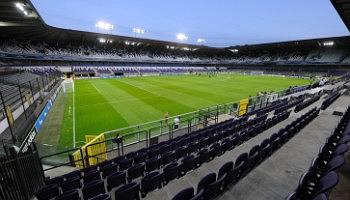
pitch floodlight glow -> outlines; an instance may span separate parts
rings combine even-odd
[[[15,4],[17,8],[23,12],[24,10],[24,8],[22,4],[18,3]]]
[[[178,39],[176,40],[183,41],[187,41],[188,40],[188,36],[183,33],[178,33],[180,34],[177,34],[176,38]]]
[[[329,47],[334,46],[334,41],[325,41],[324,43],[323,41],[323,46],[328,46]]]
[[[133,30],[134,33],[139,34],[144,34],[145,32],[145,30],[141,28],[138,28],[134,27]]]
[[[240,51],[237,49],[229,49],[230,51],[234,53],[238,53]]]
[[[15,3],[15,5],[24,15],[28,16],[29,13],[25,10],[24,5],[20,3]]]
[[[95,25],[96,27],[104,30],[113,30],[114,26],[112,24],[102,21],[98,21]]]
[[[202,38],[198,38],[197,41],[199,43],[205,43],[206,41],[206,40]]]
[[[106,44],[111,43],[114,42],[112,41],[114,40],[103,38],[97,38],[100,43],[108,43]]]

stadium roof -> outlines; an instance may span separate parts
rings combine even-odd
[[[331,0],[331,1],[338,12],[343,21],[347,27],[350,32],[350,1],[348,0]]]
[[[147,43],[155,45],[168,45],[192,47],[197,47],[203,49],[223,49],[210,47],[163,41],[112,35],[65,29],[54,27],[47,25],[33,5],[29,0],[19,0],[15,2],[13,0],[2,0],[0,3],[0,37],[23,40],[41,40],[64,41],[73,41],[80,42],[96,40],[98,38],[102,37],[116,41],[131,41]],[[320,41],[326,41],[333,38],[321,38],[319,39],[271,43],[255,45],[250,45],[227,47],[230,48],[253,48],[258,47],[271,48],[279,46],[280,47],[292,45],[301,45],[299,44],[308,45],[306,44],[318,45]],[[332,0],[333,3],[347,27],[350,28],[350,11],[349,0]],[[349,37],[340,37],[335,39],[334,37],[335,43],[342,43],[349,40]],[[19,3],[21,8],[17,6],[16,2]],[[350,44],[347,41],[346,44]]]

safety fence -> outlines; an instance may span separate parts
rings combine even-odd
[[[33,78],[28,80],[17,80],[7,79],[3,77],[0,77],[0,135],[9,135],[4,133],[9,133],[11,136],[12,143],[21,142],[17,135],[20,135],[21,130],[19,127],[23,126],[23,122],[32,118],[33,113],[36,108],[40,103],[47,92],[51,91],[53,87],[55,87],[56,83],[60,81],[60,77],[56,76],[47,76],[49,75],[35,76],[33,74]],[[9,136],[5,138],[0,138],[0,139],[5,140],[9,140]],[[19,75],[20,79],[22,77]]]
[[[35,145],[31,145],[26,153],[18,152],[13,147],[9,149],[9,155],[0,158],[0,199],[7,200],[24,200],[31,199],[35,192],[39,190],[44,184],[44,176],[41,163],[39,159],[38,152]]]

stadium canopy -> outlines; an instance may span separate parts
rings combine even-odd
[[[169,45],[171,46],[195,48],[203,51],[217,53],[230,50],[234,53],[238,50],[244,51],[245,50],[249,51],[251,49],[265,49],[265,50],[277,48],[277,49],[301,46],[313,46],[322,45],[323,42],[332,41],[337,45],[349,45],[350,41],[349,36],[334,38],[324,38],[309,40],[292,41],[254,45],[235,46],[224,48],[218,48],[199,45],[195,45],[180,43],[147,39],[136,38],[98,33],[89,32],[65,29],[54,27],[46,24],[38,12],[30,1],[31,0],[20,0],[16,1],[10,0],[2,0],[0,3],[0,39],[11,39],[29,41],[38,41],[68,43],[75,43],[82,44],[92,42],[97,42],[98,38],[110,39],[114,42],[124,43],[125,41],[140,42],[143,47],[157,48],[157,46],[163,48]],[[350,24],[349,0],[332,0],[333,3],[344,22],[349,28]]]
[[[336,9],[338,13],[342,19],[349,31],[350,31],[350,1],[348,0],[331,0],[331,1]]]
[[[193,45],[181,43],[163,41],[137,38],[96,33],[81,31],[58,28],[46,24],[38,12],[29,0],[20,0],[16,1],[10,0],[2,0],[0,3],[0,38],[9,38],[19,40],[33,40],[58,41],[62,42],[67,41],[84,42],[91,41],[95,41],[99,38],[111,39],[115,42],[119,41],[122,42],[129,41],[138,42],[142,42],[143,44],[162,45],[166,46],[167,45],[195,48],[217,49],[219,48],[209,47],[201,45]],[[16,5],[19,4],[21,8]]]

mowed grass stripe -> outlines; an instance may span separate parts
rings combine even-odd
[[[120,88],[119,89],[118,82],[108,80],[95,81],[95,86],[99,88],[102,94],[119,114],[126,120],[128,124],[133,125],[139,124],[143,123],[148,120],[154,120],[158,119],[163,116],[163,113],[159,110],[145,103],[142,99],[147,98],[152,98],[147,95],[145,95],[139,98],[133,96]],[[117,126],[114,128],[119,128],[122,126]]]
[[[200,89],[197,84],[193,84],[189,87],[186,83],[186,85],[182,84],[178,84],[178,81],[168,81],[160,79],[145,79],[144,81],[149,83],[156,84],[165,89],[170,90],[189,95],[193,98],[199,98],[205,100],[205,103],[201,105],[209,106],[215,104],[217,104],[217,102],[227,101],[230,97],[228,96],[213,92],[208,92],[208,88],[204,89]]]
[[[93,81],[81,80],[83,81],[76,81],[76,99],[77,105],[83,105],[78,103],[84,102],[85,103],[92,102],[91,106],[86,106],[82,107],[76,106],[76,135],[77,141],[85,141],[84,135],[97,135],[105,131],[114,129],[116,126],[124,127],[129,125],[121,115],[109,104],[107,99],[101,94],[99,89],[95,87]],[[81,94],[84,94],[85,90],[89,95],[78,96]],[[98,102],[102,102],[104,104],[95,104]]]
[[[129,79],[127,80],[122,80],[124,81],[144,89],[151,92],[156,95],[163,96],[170,100],[174,101],[179,102],[182,104],[188,105],[191,109],[188,110],[188,112],[203,106],[204,105],[209,105],[212,103],[204,98],[199,98],[195,96],[192,96],[188,94],[178,90],[173,90],[162,87],[166,84],[158,84],[153,82],[148,82],[148,80],[140,79]]]
[[[193,108],[186,105],[178,102],[182,100],[179,99],[179,101],[174,101],[166,97],[158,95],[155,94],[150,91],[143,89],[140,87],[127,82],[126,79],[120,79],[118,80],[113,80],[118,83],[118,87],[122,89],[132,95],[136,97],[138,97],[147,95],[151,98],[141,98],[142,101],[151,106],[159,110],[163,113],[168,112],[176,114],[184,113],[189,111],[193,109]]]
[[[301,85],[306,84],[310,82],[310,80],[289,78],[260,76],[240,75],[223,75],[221,76],[215,76],[211,78],[207,76],[203,77],[194,76],[193,78],[187,79],[181,79],[181,82],[185,82],[188,84],[195,84],[199,88],[206,90],[211,91],[215,93],[220,93],[228,95],[230,97],[230,101],[237,100],[248,97],[249,95],[256,96],[257,92],[264,91],[272,91],[270,90],[278,91],[286,88],[291,85]],[[171,80],[175,77],[170,77]],[[207,85],[210,81],[210,86]]]
[[[236,95],[238,90],[238,93],[241,89],[243,93],[242,95],[246,95],[246,92],[244,92],[246,88],[242,87],[239,87],[236,82],[228,83],[225,84],[218,82],[217,78],[218,79],[222,78],[221,76],[208,78],[210,77],[206,76],[204,77],[202,76],[200,77],[196,76],[192,76],[187,78],[183,77],[182,76],[180,82],[182,82],[186,84],[187,85],[195,85],[198,90],[206,91],[213,94],[214,95],[219,94],[224,95],[231,99],[233,98],[232,95]],[[242,84],[247,84],[246,82]]]

